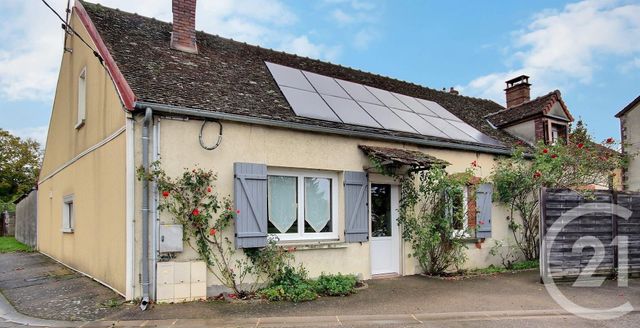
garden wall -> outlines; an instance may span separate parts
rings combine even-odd
[[[15,238],[19,241],[27,245],[35,248],[37,239],[37,190],[33,190],[16,205],[15,226]]]

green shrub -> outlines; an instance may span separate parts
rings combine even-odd
[[[281,272],[273,281],[269,287],[262,289],[258,294],[271,301],[280,301],[285,300],[297,303],[305,301],[310,301],[316,299],[318,295],[315,290],[313,283],[308,280],[307,273],[305,269],[301,266],[297,268],[289,266],[284,266]]]
[[[334,275],[326,275],[323,273],[315,282],[315,290],[318,294],[330,296],[345,296],[351,294],[355,291],[355,287],[357,282],[357,279],[355,275],[344,275],[340,274]]]

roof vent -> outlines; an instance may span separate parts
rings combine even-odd
[[[197,48],[195,30],[195,22],[196,0],[172,0],[173,28],[171,35],[171,48],[185,52],[192,53],[196,53],[198,52]]]
[[[530,101],[530,88],[531,84],[528,83],[529,76],[522,75],[507,81],[506,80],[507,88],[505,89],[506,93],[506,98],[507,108],[511,108]]]

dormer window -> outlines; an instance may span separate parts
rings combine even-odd
[[[77,115],[77,122],[75,128],[78,129],[84,125],[86,117],[86,76],[87,74],[85,66],[81,71],[78,80]]]
[[[567,127],[565,124],[561,124],[551,123],[551,128],[550,139],[549,139],[551,144],[556,144],[557,141],[561,139],[566,140],[567,136]]]

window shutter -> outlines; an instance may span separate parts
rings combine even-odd
[[[247,248],[264,247],[267,243],[267,167],[263,164],[241,163],[234,163],[234,200],[235,208],[240,211],[235,220],[235,244],[236,248]]]
[[[484,183],[479,185],[476,191],[476,205],[477,209],[476,216],[476,224],[477,228],[476,237],[479,238],[491,238],[492,210],[492,195],[493,189],[492,184]]]
[[[369,222],[368,199],[368,181],[366,172],[344,172],[345,201],[345,241],[349,243],[360,242],[366,242],[369,238]]]

